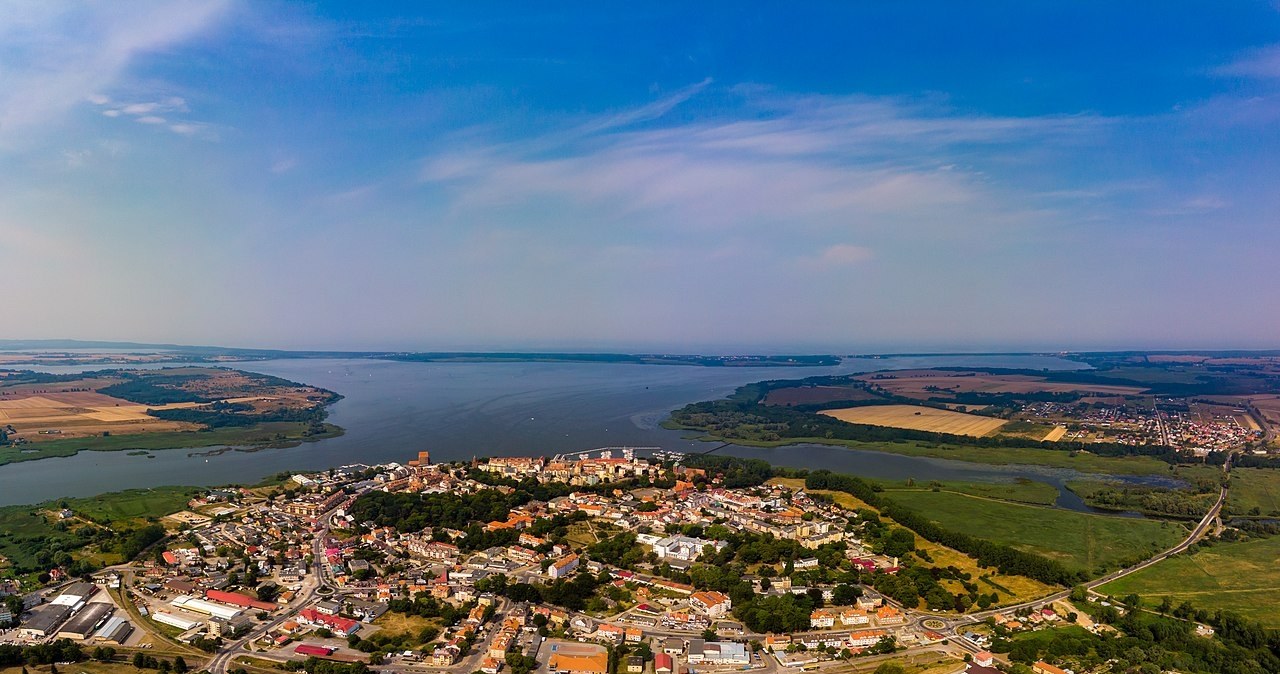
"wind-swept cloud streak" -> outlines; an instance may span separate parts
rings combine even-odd
[[[10,2],[0,6],[0,89],[0,150],[65,114],[72,107],[92,99],[102,100],[136,56],[164,48],[194,36],[214,23],[229,7],[229,0],[190,0],[183,2],[139,2],[74,4],[47,2]],[[127,107],[122,112],[136,114]]]

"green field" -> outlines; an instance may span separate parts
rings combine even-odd
[[[1146,558],[1159,551],[1173,546],[1187,534],[1181,526],[1167,522],[1081,513],[1073,511],[1014,503],[955,493],[926,491],[896,491],[885,494],[892,500],[926,515],[944,528],[1043,555],[1094,575]]]
[[[265,447],[293,446],[305,441],[313,441],[342,435],[343,429],[331,424],[325,424],[326,433],[306,435],[310,424],[303,422],[268,422],[249,427],[233,427],[199,431],[100,436],[60,440],[28,444],[17,447],[0,447],[0,465],[17,462],[56,457],[68,457],[83,451],[155,450],[181,448],[197,448],[223,445]]]
[[[1100,587],[1097,591],[1116,596],[1138,593],[1145,604],[1156,605],[1168,595],[1176,605],[1187,600],[1196,607],[1208,610],[1229,610],[1273,628],[1280,628],[1280,536],[1243,542],[1217,544],[1202,548],[1194,554],[1181,554],[1126,577]]]
[[[813,437],[809,438],[789,438],[777,441],[754,441],[734,438],[728,441],[738,445],[773,448],[801,444],[815,444],[846,447],[850,449],[885,452],[913,456],[939,458],[996,465],[1039,465],[1058,468],[1069,468],[1088,473],[1119,475],[1164,475],[1172,473],[1170,464],[1146,456],[1105,457],[1087,453],[1033,448],[991,447],[910,441],[892,442],[868,442]],[[714,436],[695,433],[690,437],[710,442],[727,442]],[[673,428],[665,422],[664,427]]]
[[[1280,471],[1262,468],[1236,468],[1231,471],[1228,498],[1225,509],[1228,514],[1237,515],[1246,515],[1280,516]]]
[[[86,498],[66,499],[67,507],[77,514],[100,523],[108,523],[139,519],[156,518],[186,509],[186,504],[193,496],[205,490],[201,488],[169,486],[145,489],[134,489]]]
[[[867,480],[891,493],[901,490],[918,491],[923,490],[931,490],[936,486],[942,491],[1024,503],[1043,505],[1054,505],[1058,495],[1058,489],[1047,483],[1024,479],[1013,480],[1015,481],[995,482],[915,481],[913,485],[901,480]]]
[[[44,553],[54,555],[64,550],[77,559],[88,557],[103,560],[91,546],[85,547],[86,540],[77,535],[80,529],[91,531],[99,528],[76,517],[64,521],[57,518],[56,511],[64,505],[78,516],[112,525],[112,531],[120,531],[119,525],[134,527],[144,525],[147,518],[157,518],[184,509],[188,500],[202,489],[193,487],[161,487],[152,489],[137,489],[100,495],[93,497],[52,501],[37,505],[8,506],[0,508],[0,555],[18,567],[32,567]]]

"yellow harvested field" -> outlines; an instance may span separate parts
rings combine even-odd
[[[198,428],[195,424],[161,420],[147,414],[147,409],[175,409],[196,407],[197,403],[177,403],[161,405],[144,405],[90,391],[63,391],[24,396],[21,392],[10,392],[0,395],[0,422],[14,427],[18,434],[34,442],[71,437],[81,437],[119,429],[125,424],[130,432],[191,430]]]
[[[1058,425],[1045,436],[1042,441],[1055,442],[1065,436],[1068,430],[1065,426]]]
[[[910,405],[876,405],[823,411],[822,414],[850,423],[872,425],[978,437],[989,435],[1008,422],[1003,420],[933,408]]]

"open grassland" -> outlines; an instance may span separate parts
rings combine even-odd
[[[87,660],[82,662],[69,664],[59,663],[57,667],[58,674],[138,674],[139,670],[133,667],[131,662],[123,661],[107,663]],[[20,666],[0,668],[0,674],[21,674],[25,671],[31,674],[49,674],[53,671],[50,665],[26,665],[25,668]],[[183,656],[191,671],[200,670],[203,665],[200,657],[185,653]],[[155,655],[161,659],[172,660],[172,656],[163,653],[147,650],[148,654]],[[128,655],[132,650],[115,647],[117,651],[123,655]]]
[[[1018,479],[1013,481],[981,482],[931,481],[927,483],[901,481],[873,480],[869,481],[882,487],[889,496],[903,491],[937,490],[987,498],[1033,504],[1051,506],[1055,503],[1058,495],[1058,489],[1047,483],[1024,479]]]
[[[1137,593],[1145,604],[1158,605],[1164,597],[1169,596],[1175,605],[1187,600],[1199,609],[1232,611],[1271,628],[1280,628],[1280,536],[1233,543],[1221,543],[1202,548],[1194,554],[1181,554],[1100,587],[1099,592],[1116,596]]]
[[[71,456],[83,451],[157,450],[165,449],[210,447],[219,445],[274,447],[292,446],[304,441],[311,441],[342,435],[342,429],[331,424],[324,424],[326,432],[322,434],[310,434],[310,425],[304,422],[268,422],[246,427],[232,427],[207,430],[100,436],[54,440],[16,447],[0,447],[0,465],[22,461]]]
[[[824,411],[820,413],[850,423],[890,427],[977,437],[987,436],[1008,422],[1004,420],[927,407],[908,405],[877,405]]]
[[[1280,516],[1280,470],[1257,468],[1236,468],[1231,471],[1227,503],[1225,508],[1228,514],[1237,515],[1251,515]]]
[[[122,521],[156,519],[185,509],[188,501],[203,490],[195,487],[170,486],[142,489],[134,489],[86,498],[66,499],[67,505],[75,514],[102,523],[118,523]]]
[[[887,496],[894,501],[911,508],[935,521],[944,528],[1040,554],[1094,575],[1145,558],[1158,551],[1174,546],[1186,533],[1182,527],[1168,522],[1080,513],[1073,511],[1014,503],[957,493],[925,491],[895,491]]]
[[[1142,456],[1106,457],[1088,453],[1034,448],[1004,447],[986,447],[915,441],[885,442],[867,442],[816,437],[799,437],[773,441],[734,439],[732,443],[745,446],[776,448],[800,444],[828,445],[857,450],[886,452],[911,456],[927,457],[996,465],[1034,465],[1074,469],[1082,472],[1119,475],[1168,475],[1171,471],[1170,465],[1154,458]],[[725,442],[720,438],[709,435],[694,436],[704,441]]]
[[[916,541],[917,548],[926,551],[933,561],[926,565],[943,568],[953,566],[977,579],[985,578],[991,580],[989,588],[998,591],[1001,604],[1018,603],[1031,600],[1051,594],[1055,588],[1035,580],[1021,576],[1004,575],[996,573],[994,569],[980,567],[975,559],[955,550],[918,537]],[[864,502],[845,492],[823,490],[806,490],[810,493],[830,496],[839,505],[850,510],[866,509],[877,510]],[[768,483],[782,485],[792,489],[804,489],[805,481],[799,478],[773,478]],[[953,483],[958,486],[965,485],[972,486],[977,483]]]
[[[189,499],[201,490],[194,487],[160,487],[149,489],[136,489],[83,498],[63,499],[34,506],[22,505],[0,507],[0,554],[18,567],[30,567],[40,553],[53,549],[71,550],[75,559],[88,558],[105,563],[121,562],[117,553],[103,554],[97,551],[94,545],[85,546],[79,535],[82,529],[93,531],[99,528],[84,520],[92,520],[118,531],[120,526],[137,528],[163,516],[183,509]],[[73,512],[73,517],[63,520],[56,513],[64,505]]]

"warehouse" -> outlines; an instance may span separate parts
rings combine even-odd
[[[102,642],[113,643],[122,646],[134,630],[133,626],[122,617],[117,616],[109,619],[98,630],[94,635],[94,639]]]
[[[67,606],[50,604],[32,613],[31,617],[23,623],[19,631],[19,635],[28,639],[42,639],[49,636],[71,616],[72,610]]]
[[[242,611],[238,609],[189,596],[181,596],[173,599],[170,603],[176,607],[188,611],[199,613],[226,620],[230,620],[240,615]]]
[[[154,621],[159,623],[177,628],[185,632],[201,624],[201,621],[189,620],[173,614],[157,611],[151,616]]]
[[[114,606],[106,603],[94,603],[89,605],[68,621],[57,633],[57,638],[64,638],[83,641],[89,638],[101,624],[105,620],[111,616],[114,611]]]
[[[79,610],[85,606],[87,602],[97,591],[97,587],[91,583],[83,582],[76,582],[65,588],[61,594],[59,594],[50,604],[69,607],[73,612]]]

